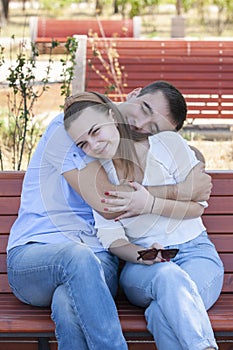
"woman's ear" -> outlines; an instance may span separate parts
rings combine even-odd
[[[134,97],[137,97],[141,91],[143,89],[139,87],[135,89],[128,94],[127,94],[126,98],[127,102],[130,98]]]
[[[109,118],[110,120],[115,122],[114,113],[112,109],[109,109],[109,113],[107,114],[109,114]]]
[[[109,109],[109,117],[112,122],[114,122],[114,123],[117,127],[118,124],[114,114],[114,111],[111,109]]]

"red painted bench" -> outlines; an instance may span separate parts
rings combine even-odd
[[[40,53],[47,53],[52,40],[57,40],[60,44],[64,44],[66,42],[67,38],[73,36],[74,34],[85,35],[97,34],[98,37],[140,37],[141,22],[141,18],[137,16],[131,19],[114,20],[90,19],[58,19],[46,18],[30,17],[30,27],[31,41],[36,44],[39,49]],[[63,49],[61,45],[54,50],[53,53],[61,53]]]
[[[156,80],[165,80],[170,82],[178,88],[185,96],[188,106],[188,118],[194,119],[197,118],[233,118],[233,41],[221,40],[183,40],[179,39],[164,40],[124,38],[104,39],[99,38],[95,40],[95,45],[101,53],[102,57],[109,63],[108,55],[108,48],[114,47],[119,55],[118,59],[119,67],[125,67],[121,70],[123,79],[120,84],[123,89],[123,95],[121,96],[113,90],[109,92],[109,96],[116,100],[120,100],[120,97],[124,98],[128,92],[137,87],[143,87]],[[98,91],[105,94],[107,85],[115,84],[112,78],[109,77],[105,68],[93,50],[93,41],[91,38],[87,39],[77,37],[80,43],[77,52],[77,63],[75,77],[73,83],[73,92],[86,90],[91,91]],[[107,77],[110,83],[102,78]],[[124,82],[126,86],[122,86]]]
[[[50,309],[46,308],[39,308],[26,305],[17,300],[11,292],[8,283],[6,269],[6,247],[10,229],[17,216],[20,200],[22,181],[24,176],[24,172],[0,172],[0,350],[32,350],[37,348],[35,341],[39,344],[38,350],[49,350],[49,339],[51,349],[57,349],[56,342],[54,342],[54,325],[50,317]],[[211,239],[215,244],[220,254],[225,266],[225,274],[223,290],[219,299],[215,305],[208,311],[210,319],[217,338],[220,350],[232,350],[233,334],[233,171],[211,172],[213,183],[213,188],[211,197],[209,202],[209,206],[204,213],[203,218]],[[116,300],[120,321],[130,349],[133,350],[155,350],[156,348],[152,338],[146,328],[146,323],[144,317],[143,309],[131,305],[125,298],[121,291]],[[15,343],[9,344],[13,339]]]

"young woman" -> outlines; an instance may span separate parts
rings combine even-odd
[[[177,350],[186,349],[218,349],[206,310],[216,301],[221,291],[223,279],[223,266],[214,246],[209,240],[204,226],[200,218],[193,219],[204,211],[201,203],[169,203],[148,194],[142,188],[141,193],[144,198],[146,215],[142,215],[134,219],[126,219],[113,223],[102,218],[96,213],[96,222],[99,237],[105,247],[115,254],[127,261],[121,276],[121,282],[126,294],[131,302],[146,308],[146,317],[148,324],[148,329],[153,334],[158,350],[171,349]],[[113,182],[117,184],[120,180],[124,180],[141,182],[145,185],[152,185],[171,184],[183,180],[197,161],[194,155],[185,142],[176,132],[164,132],[151,136],[144,133],[143,137],[131,132],[114,106],[103,96],[99,96],[107,103],[101,106],[90,103],[87,109],[87,103],[80,103],[77,114],[77,104],[74,109],[70,103],[66,107],[64,121],[65,127],[73,140],[87,155],[99,159]],[[140,250],[147,248],[162,248],[179,249],[178,254],[168,263],[163,264],[157,263],[167,257],[163,251],[158,254],[158,250],[139,253]],[[111,200],[104,200],[105,203],[111,203]],[[145,148],[148,152],[145,158]],[[176,126],[173,120],[174,131]],[[116,194],[110,191],[110,195]],[[140,186],[134,183],[133,186]]]

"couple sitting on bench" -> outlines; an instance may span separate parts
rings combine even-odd
[[[126,349],[127,345],[122,332],[113,298],[117,289],[118,256],[127,261],[121,274],[121,283],[126,294],[131,302],[146,308],[145,314],[149,331],[153,334],[158,350],[171,349],[218,349],[206,310],[216,301],[221,291],[223,280],[223,266],[214,246],[210,241],[200,218],[211,188],[210,177],[203,172],[193,152],[176,132],[182,127],[187,112],[185,101],[179,91],[167,82],[158,81],[144,88],[132,92],[127,101],[117,107],[101,94],[83,93],[72,96],[65,101],[65,112],[51,122],[39,143],[25,175],[19,216],[12,228],[8,245],[8,274],[11,287],[15,295],[23,302],[38,306],[51,306],[59,349]],[[116,187],[120,179],[127,180],[125,184]],[[154,251],[137,252],[152,247]],[[112,183],[107,185],[107,173]],[[172,249],[167,255],[163,248]],[[175,257],[174,249],[180,249]],[[148,190],[138,183],[143,183]]]

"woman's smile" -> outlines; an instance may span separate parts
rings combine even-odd
[[[84,152],[88,155],[92,157],[99,158],[111,159],[116,155],[120,141],[120,137],[119,132],[113,118],[111,114],[108,115],[98,112],[93,113],[92,108],[87,108],[77,119],[72,122],[72,127],[68,131],[70,135],[76,143],[78,147],[82,148]]]

